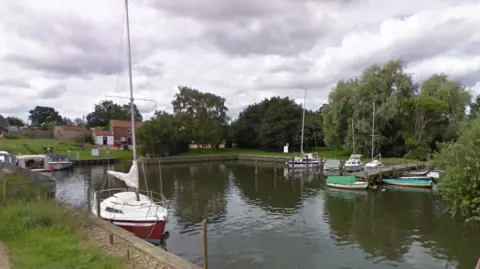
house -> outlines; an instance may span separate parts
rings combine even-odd
[[[96,145],[107,145],[111,146],[114,145],[114,137],[111,131],[110,130],[94,129],[92,133],[93,143]]]
[[[82,126],[76,126],[65,125],[61,126],[55,126],[54,129],[54,137],[55,139],[64,140],[74,140],[80,137],[84,137],[88,132],[89,131],[86,127]]]
[[[133,144],[132,143],[132,135],[131,122],[129,121],[114,120],[110,120],[109,126],[110,130],[114,137],[114,141],[122,142],[126,142],[129,145]],[[135,127],[138,128],[142,125],[142,122],[138,121],[136,122],[135,123]]]

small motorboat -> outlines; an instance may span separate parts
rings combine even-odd
[[[13,161],[13,156],[7,152],[5,151],[0,151],[0,162],[5,162],[12,163]]]
[[[286,164],[289,168],[304,168],[317,167],[324,163],[326,161],[323,159],[319,159],[318,157],[314,157],[312,153],[305,153],[302,157],[298,157],[294,158],[295,159],[291,161],[287,161]]]
[[[362,171],[364,167],[364,160],[362,155],[360,154],[352,154],[349,158],[345,163],[343,167],[345,171],[350,172]]]
[[[367,169],[378,168],[384,167],[383,163],[381,161],[377,160],[372,160],[374,161],[368,162],[369,163],[365,164],[365,168]]]
[[[411,187],[430,188],[433,186],[434,182],[433,182],[432,178],[419,178],[412,177],[410,178],[403,178],[385,179],[381,180],[384,184],[396,186]]]
[[[47,155],[48,157],[50,169],[54,171],[57,171],[71,168],[73,164],[68,158],[67,156],[61,155]]]
[[[326,181],[326,185],[329,187],[343,189],[360,190],[364,190],[368,188],[369,183],[366,181],[360,181],[354,176],[328,176]]]
[[[429,170],[422,170],[420,171],[405,171],[403,174],[403,176],[426,176],[429,172]]]

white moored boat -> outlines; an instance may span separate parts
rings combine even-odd
[[[67,156],[61,155],[47,155],[49,160],[49,165],[51,170],[57,171],[71,168],[73,164],[68,158]]]

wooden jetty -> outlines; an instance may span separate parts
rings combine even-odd
[[[364,171],[352,173],[355,176],[361,180],[371,182],[377,184],[384,178],[396,178],[401,176],[404,171],[417,170],[425,168],[425,163],[413,163],[409,164],[401,164],[369,169]]]
[[[97,164],[112,164],[117,162],[119,160],[116,158],[86,158],[84,159],[70,159],[74,165],[78,165]]]

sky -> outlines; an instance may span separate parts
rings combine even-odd
[[[171,111],[171,102],[180,84],[225,97],[230,116],[235,117],[245,106],[272,96],[290,96],[299,102],[303,101],[304,89],[308,89],[307,108],[315,110],[328,101],[328,95],[337,81],[360,75],[361,70],[373,64],[382,64],[391,59],[400,58],[406,61],[415,81],[419,82],[435,73],[444,72],[452,79],[459,80],[475,94],[480,87],[480,1],[464,0],[261,0],[129,0],[134,96],[155,101],[135,101],[143,116],[148,118],[155,109]],[[125,9],[124,0],[0,0],[0,114],[28,119],[28,111],[37,105],[54,107],[64,116],[71,118],[80,117],[92,111],[95,104],[106,99],[123,104],[129,100],[109,96],[129,96],[127,65]]]

